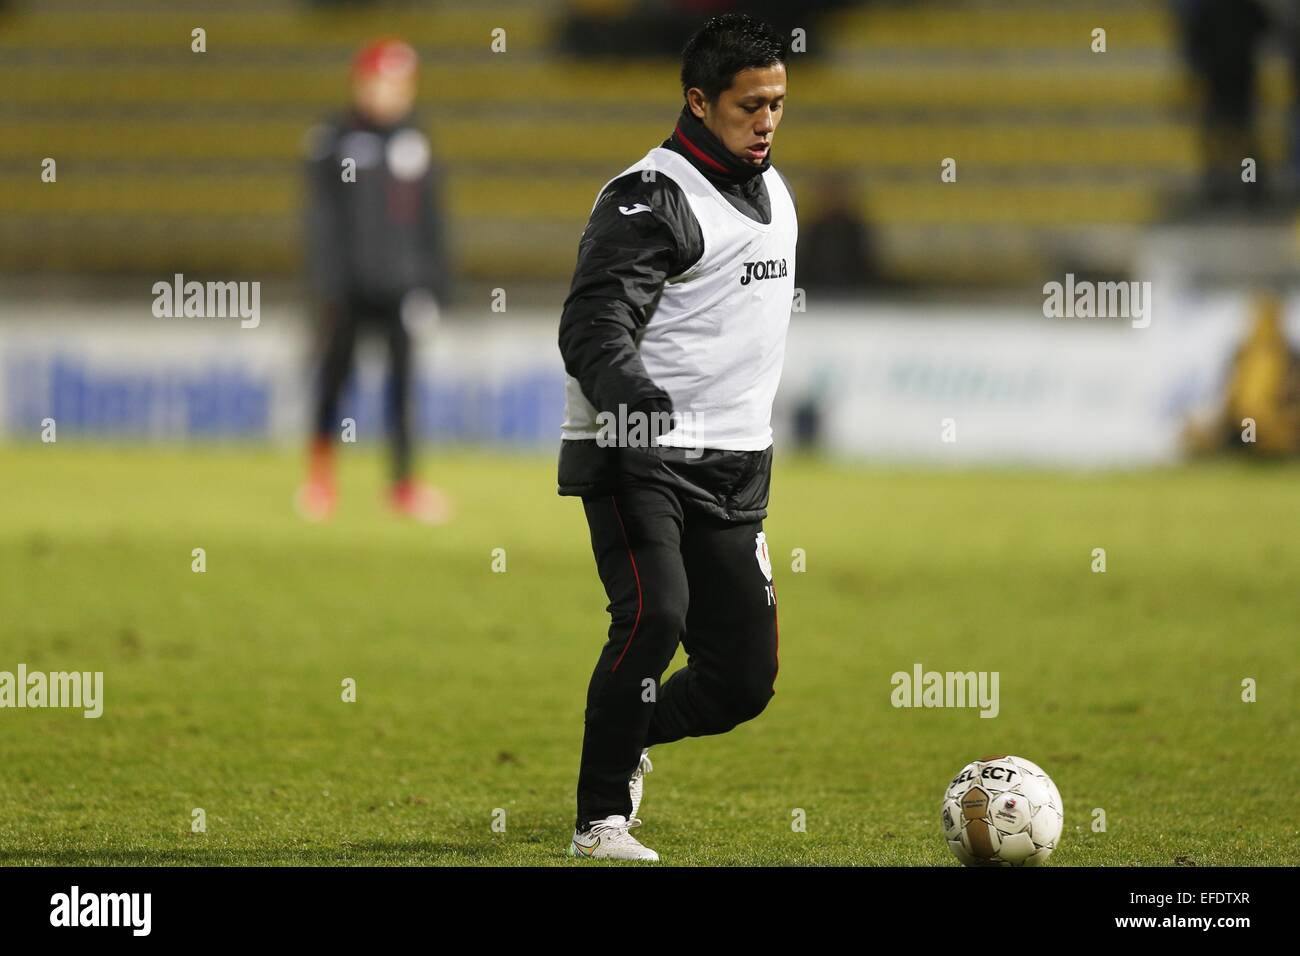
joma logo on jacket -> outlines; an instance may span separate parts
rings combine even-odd
[[[779,260],[771,259],[743,263],[745,270],[745,274],[740,281],[740,285],[746,285],[755,279],[759,280],[784,277],[788,276],[787,263],[784,258]]]

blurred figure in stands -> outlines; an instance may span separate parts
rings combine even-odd
[[[824,293],[831,296],[851,296],[879,285],[880,280],[870,228],[861,214],[860,196],[848,172],[836,172],[823,175],[816,184],[814,209],[810,223],[801,233],[798,244],[800,286],[810,293]]]
[[[1286,338],[1282,325],[1280,304],[1276,296],[1268,295],[1259,299],[1253,331],[1239,349],[1233,361],[1224,414],[1229,447],[1238,446],[1264,456],[1291,456],[1300,451],[1300,359]],[[1255,440],[1250,444],[1241,441],[1242,423],[1246,418],[1255,421]]]
[[[1214,420],[1206,425],[1189,424],[1185,437],[1191,451],[1204,453],[1222,450],[1239,450],[1266,458],[1293,456],[1300,452],[1300,356],[1287,339],[1282,321],[1280,304],[1276,295],[1264,294],[1257,299],[1252,330],[1235,354],[1230,367],[1224,401]]]
[[[1263,0],[1273,23],[1273,39],[1281,45],[1289,64],[1291,84],[1291,100],[1288,111],[1289,119],[1289,131],[1288,140],[1289,154],[1286,172],[1279,190],[1279,197],[1295,204],[1300,201],[1300,5],[1293,0]]]
[[[387,38],[368,45],[355,57],[351,75],[352,109],[345,115],[314,128],[308,137],[308,189],[307,246],[311,282],[321,320],[322,347],[308,478],[296,497],[302,515],[320,521],[332,514],[337,500],[333,462],[335,437],[340,435],[339,398],[350,376],[358,333],[367,327],[386,338],[391,364],[384,406],[392,445],[391,503],[398,512],[428,523],[441,523],[451,515],[446,494],[413,478],[411,405],[412,333],[436,325],[440,303],[447,302],[450,283],[440,211],[435,200],[436,175],[429,142],[411,115],[417,89],[417,54],[406,42]]]
[[[1241,163],[1245,157],[1259,157],[1256,123],[1257,101],[1256,83],[1260,42],[1269,29],[1269,14],[1261,0],[1175,0],[1175,9],[1181,21],[1185,56],[1200,85],[1202,108],[1202,145],[1205,164],[1204,199],[1213,206],[1238,205],[1263,199],[1262,191],[1242,184]]]

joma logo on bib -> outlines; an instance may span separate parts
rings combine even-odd
[[[771,259],[743,263],[745,270],[745,274],[740,281],[740,285],[747,285],[753,280],[786,277],[788,273],[786,259],[777,260]]]

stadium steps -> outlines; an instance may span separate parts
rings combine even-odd
[[[1191,108],[1191,89],[1181,70],[1169,64],[1102,66],[1089,60],[1087,68],[1067,69],[1041,62],[950,65],[792,64],[791,103],[803,108],[840,111],[850,120],[855,112],[964,109],[1002,112],[1008,120],[1022,110],[1085,112],[1103,115]],[[346,58],[321,63],[287,62],[270,63],[185,53],[170,64],[70,61],[48,70],[0,60],[0,85],[5,90],[4,111],[56,109],[91,113],[115,109],[218,108],[252,117],[271,109],[291,112],[337,107],[345,88]],[[676,66],[666,61],[604,66],[568,60],[514,62],[504,57],[499,63],[427,64],[421,71],[421,91],[426,113],[486,108],[559,117],[578,109],[617,107],[641,111],[676,112],[667,91],[677,88]],[[1268,60],[1260,78],[1261,101],[1266,108],[1283,108],[1288,101],[1289,82],[1285,63]],[[520,101],[520,90],[545,90],[544,98]],[[4,20],[0,15],[0,41],[5,37]]]
[[[297,268],[301,194],[300,143],[307,127],[342,101],[347,58],[359,37],[398,31],[417,38],[427,64],[422,73],[423,114],[445,169],[457,260],[468,277],[499,282],[503,260],[521,277],[566,280],[595,189],[668,133],[676,110],[674,62],[571,61],[546,52],[557,23],[524,0],[314,11],[287,0],[178,6],[168,0],[122,0],[126,13],[109,23],[89,0],[45,0],[0,12],[0,115],[7,133],[0,143],[0,269],[154,270],[163,262],[190,270],[287,273]],[[890,273],[926,281],[1018,281],[1091,234],[1113,248],[1160,213],[1162,187],[1193,181],[1197,172],[1194,100],[1173,50],[1171,15],[1157,0],[1064,0],[1048,10],[1016,0],[937,0],[904,5],[877,3],[836,15],[830,23],[831,59],[792,65],[792,109],[775,154],[799,191],[805,223],[815,207],[818,174],[849,169],[861,180],[861,212],[874,228]],[[1283,64],[1270,62],[1263,76],[1265,162],[1282,159],[1289,81]],[[59,158],[59,183],[42,185],[35,174],[43,156]],[[491,55],[486,44],[493,26],[507,27],[511,53]],[[938,163],[946,155],[958,159],[959,184],[939,184]],[[196,24],[208,29],[208,54],[189,53],[189,30]],[[1107,27],[1110,54],[1086,52],[1094,25]]]
[[[376,5],[314,8],[306,3],[257,6],[196,5],[192,11],[178,10],[172,5],[104,8],[87,4],[62,8],[21,6],[5,14],[0,35],[0,57],[18,52],[57,51],[61,54],[114,53],[128,49],[133,57],[156,54],[201,57],[223,54],[227,51],[242,53],[351,53],[359,36],[393,35],[414,38],[422,49],[456,55],[488,48],[495,28],[505,28],[506,54],[548,48],[553,40],[554,15],[534,5],[484,3],[478,4],[438,5]],[[206,53],[191,52],[191,31],[200,27],[206,32]]]
[[[8,190],[0,203],[0,215],[17,217],[49,215],[84,216],[191,216],[217,219],[294,215],[302,203],[297,177],[226,172],[201,181],[193,178],[164,181],[149,173],[75,177],[64,171],[65,180],[42,190]],[[982,184],[977,190],[935,189],[929,183],[894,182],[867,186],[866,206],[875,224],[890,226],[912,223],[966,225],[1017,223],[1034,226],[1097,222],[1134,224],[1146,221],[1153,213],[1153,190],[1142,184],[1112,187],[1099,196],[1094,190],[1058,184]],[[515,176],[461,177],[448,190],[453,215],[459,218],[561,221],[572,216],[574,209],[590,210],[596,192],[588,178],[542,178],[522,195]],[[581,218],[573,217],[574,223],[581,232]]]
[[[1170,121],[1133,124],[1055,121],[1009,129],[969,121],[901,122],[878,119],[851,124],[794,116],[778,143],[780,162],[808,169],[854,167],[868,172],[917,170],[919,178],[930,178],[942,157],[952,156],[980,171],[1088,170],[1099,173],[1188,172],[1194,168],[1195,131],[1187,124]],[[130,118],[88,127],[47,119],[15,124],[0,144],[0,159],[16,164],[47,154],[89,168],[102,164],[184,169],[186,164],[214,160],[290,165],[300,159],[303,132],[296,122],[264,118],[196,123],[182,118]],[[479,167],[499,166],[526,141],[532,164],[574,165],[573,141],[590,137],[591,125],[577,121],[528,118],[499,121],[489,127],[474,119],[450,118],[428,128],[444,162]],[[668,133],[663,121],[606,124],[577,162],[584,171],[619,170]],[[1265,143],[1265,159],[1281,159],[1281,129]]]
[[[1176,36],[1173,16],[1164,0],[1125,0],[1121,2],[1077,2],[1058,0],[1050,3],[998,0],[940,0],[936,2],[899,4],[875,3],[835,14],[822,31],[830,36],[829,47],[838,53],[866,57],[894,51],[932,55],[938,53],[964,55],[973,51],[998,53],[1004,51],[1058,54],[1079,51],[1091,54],[1092,32],[1097,27],[1106,29],[1107,54],[1136,52],[1168,54],[1174,50]]]
[[[233,218],[221,223],[200,219],[119,216],[85,220],[63,218],[34,221],[24,226],[8,218],[0,221],[0,245],[12,249],[11,261],[16,271],[85,272],[94,274],[139,275],[150,282],[178,271],[197,279],[294,277],[301,266],[297,223],[283,217]],[[884,238],[891,277],[938,286],[958,282],[977,286],[1032,281],[1054,262],[1048,251],[1053,233],[1016,226],[983,230],[981,246],[972,245],[958,232],[948,227],[900,229]],[[513,219],[484,221],[458,243],[458,259],[467,259],[486,270],[493,260],[499,267],[482,275],[500,278],[499,260],[510,256],[511,279],[552,283],[571,272],[576,258],[578,232],[550,221],[521,222]],[[189,235],[184,245],[176,242],[178,231]],[[997,261],[998,269],[991,275],[989,261]]]

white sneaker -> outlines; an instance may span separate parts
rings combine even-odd
[[[639,825],[637,814],[642,801],[644,785],[644,775],[652,771],[653,767],[648,755],[648,749],[644,749],[642,753],[639,763],[629,782],[629,788],[631,799],[631,819],[629,826]]]
[[[570,857],[585,858],[651,861],[659,861],[658,853],[644,846],[629,833],[630,822],[622,815],[613,815],[594,823],[585,833],[575,832],[568,851]]]

